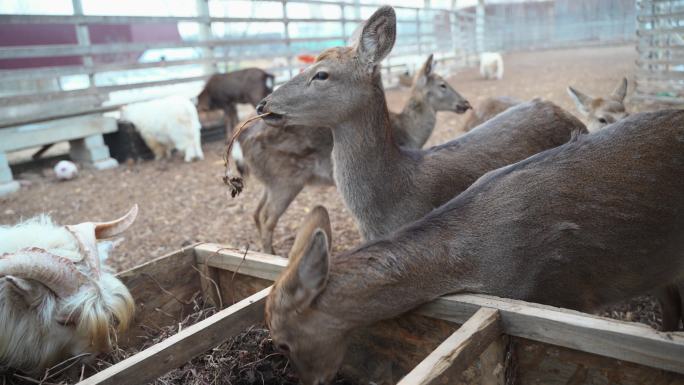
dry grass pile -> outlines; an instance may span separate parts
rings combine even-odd
[[[297,385],[299,380],[287,358],[276,350],[267,329],[262,325],[253,325],[246,330],[222,344],[206,352],[180,367],[169,372],[151,383],[157,385],[206,385],[210,384],[223,385]],[[33,378],[17,372],[8,371],[0,372],[0,385],[63,385],[72,384],[127,358],[155,344],[160,342],[186,328],[215,314],[217,309],[204,301],[198,294],[193,300],[193,311],[175,324],[158,329],[146,328],[147,333],[143,338],[143,342],[139,347],[128,349],[115,348],[111,353],[87,364],[83,364],[73,358],[47,370],[44,376]],[[332,385],[352,385],[355,384],[339,375]]]

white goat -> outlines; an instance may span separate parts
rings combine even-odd
[[[496,52],[484,52],[480,54],[480,75],[486,79],[493,79],[502,80],[504,71],[503,59],[500,53]]]
[[[102,269],[101,260],[112,246],[98,240],[116,236],[128,228],[136,218],[138,209],[136,204],[125,216],[112,222],[100,223],[87,222],[71,226],[57,226],[46,214],[11,227],[0,227],[0,326],[0,367],[9,367],[33,374],[38,374],[45,369],[69,357],[88,353],[97,354],[111,349],[111,330],[124,331],[128,326],[134,314],[134,302],[127,288],[110,272]]]
[[[184,152],[184,158],[186,162],[204,158],[201,146],[200,123],[196,107],[189,99],[178,96],[171,96],[165,98],[132,104],[125,106],[121,109],[121,120],[129,121],[136,127],[145,142],[155,155],[155,159],[171,156],[171,152],[174,148]]]

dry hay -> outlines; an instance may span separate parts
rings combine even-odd
[[[178,368],[172,370],[150,383],[156,385],[205,385],[209,384],[244,385],[297,385],[299,380],[287,358],[275,349],[268,330],[261,324],[251,326],[246,330],[222,344],[204,353]],[[140,346],[128,349],[114,348],[112,352],[88,364],[84,364],[73,358],[65,361],[51,368],[40,378],[33,378],[17,372],[6,371],[0,375],[0,385],[65,385],[75,383],[168,338],[182,330],[215,314],[218,309],[204,301],[198,293],[192,300],[194,310],[176,323],[159,329],[144,327],[147,334],[142,336],[143,342]],[[355,383],[338,375],[332,385],[351,385]]]

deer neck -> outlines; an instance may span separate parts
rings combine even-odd
[[[391,136],[389,117],[383,90],[378,88],[364,110],[354,114],[349,120],[340,123],[332,129],[334,141],[332,155],[334,163],[334,179],[346,204],[357,220],[364,239],[372,239],[374,232],[379,231],[384,234],[383,219],[387,213],[389,200],[398,198],[397,186],[406,186],[406,169],[412,161],[410,157],[400,150],[394,143]]]
[[[380,320],[394,317],[445,294],[472,291],[477,291],[473,282],[477,282],[476,266],[462,251],[466,245],[452,239],[448,245],[440,245],[438,239],[416,239],[427,236],[419,234],[415,237],[408,237],[410,242],[401,241],[396,239],[374,242],[354,251],[333,257],[329,279],[325,290],[317,300],[318,308],[352,327],[363,326]]]
[[[436,112],[427,102],[424,95],[414,89],[409,100],[399,115],[399,120],[403,126],[398,128],[407,131],[404,133],[412,139],[412,145],[416,148],[421,148],[428,140],[432,133],[436,123]]]

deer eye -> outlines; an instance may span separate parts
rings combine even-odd
[[[446,84],[442,83],[441,85],[440,83],[440,88],[444,89],[445,91],[447,88]]]
[[[327,72],[323,71],[319,71],[314,75],[313,80],[326,80],[329,78],[329,74]]]
[[[600,118],[598,119],[599,123],[603,124],[607,124],[609,122],[604,118]]]

